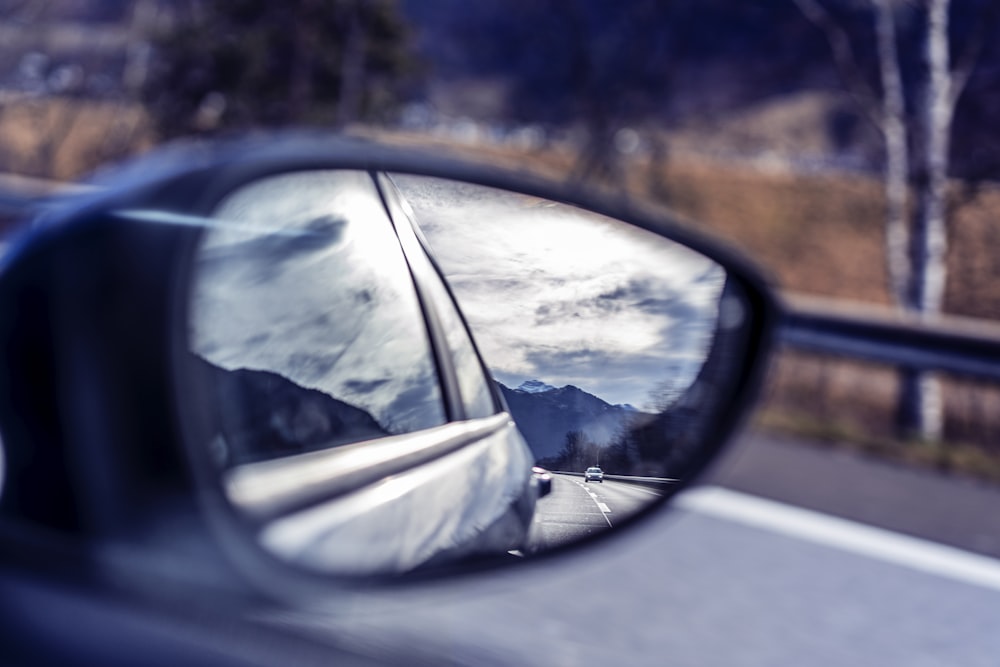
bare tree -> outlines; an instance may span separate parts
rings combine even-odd
[[[921,72],[912,96],[916,102],[914,115],[906,114],[906,89],[899,62],[900,47],[896,22],[897,0],[870,0],[877,42],[879,91],[874,90],[865,80],[852,49],[850,36],[818,0],[793,0],[805,16],[824,33],[846,89],[860,110],[881,133],[885,146],[884,192],[886,201],[885,224],[886,261],[889,291],[898,306],[921,317],[933,317],[941,312],[947,273],[947,182],[950,138],[955,106],[977,59],[985,32],[981,29],[967,43],[965,53],[954,70],[950,62],[949,23],[950,0],[920,0],[917,4],[923,19]],[[901,369],[898,412],[899,428],[904,434],[930,441],[941,439],[943,415],[940,387],[937,377],[916,369]]]

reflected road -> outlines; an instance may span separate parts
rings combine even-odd
[[[602,483],[593,482],[585,483],[582,477],[553,473],[552,493],[538,501],[528,540],[528,552],[534,552],[549,549],[574,540],[593,535],[607,529],[643,508],[662,494],[658,490],[637,485],[607,480]]]

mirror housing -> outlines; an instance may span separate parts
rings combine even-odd
[[[709,419],[700,424],[699,446],[690,452],[685,476],[663,499],[689,483],[714,457],[752,400],[767,358],[775,312],[774,300],[757,271],[737,254],[653,210],[619,199],[610,200],[574,185],[375,143],[298,135],[207,147],[174,148],[104,177],[113,187],[54,207],[37,224],[38,229],[9,252],[0,279],[0,337],[5,343],[9,373],[0,381],[0,418],[7,463],[0,509],[5,517],[26,520],[92,540],[131,539],[139,532],[160,546],[175,543],[177,516],[200,529],[198,543],[212,544],[241,566],[255,584],[308,592],[316,577],[260,549],[246,515],[234,509],[197,419],[192,419],[190,405],[212,400],[206,387],[189,376],[189,306],[195,261],[206,223],[221,200],[246,185],[284,174],[321,170],[350,170],[372,174],[408,174],[488,187],[567,205],[621,221],[689,248],[723,267],[744,306],[745,327],[721,360],[728,380]],[[525,473],[540,499],[551,494],[554,477],[547,471],[529,466]],[[509,561],[507,557],[446,564],[442,572]]]

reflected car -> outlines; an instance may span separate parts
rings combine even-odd
[[[600,467],[594,466],[588,468],[584,474],[585,482],[595,481],[603,483],[604,472]]]
[[[546,496],[551,493],[552,487],[552,477],[550,472],[542,467],[535,466],[531,468],[533,476],[538,484],[538,497],[540,498]]]

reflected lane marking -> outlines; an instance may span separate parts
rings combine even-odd
[[[770,500],[717,487],[707,486],[684,491],[675,498],[676,505],[688,511],[762,529],[923,572],[1000,592],[1000,561],[953,547]]]
[[[577,482],[577,484],[589,494],[610,527],[614,527],[611,521],[606,515],[612,511],[605,504],[600,502],[595,494],[583,483]]]

